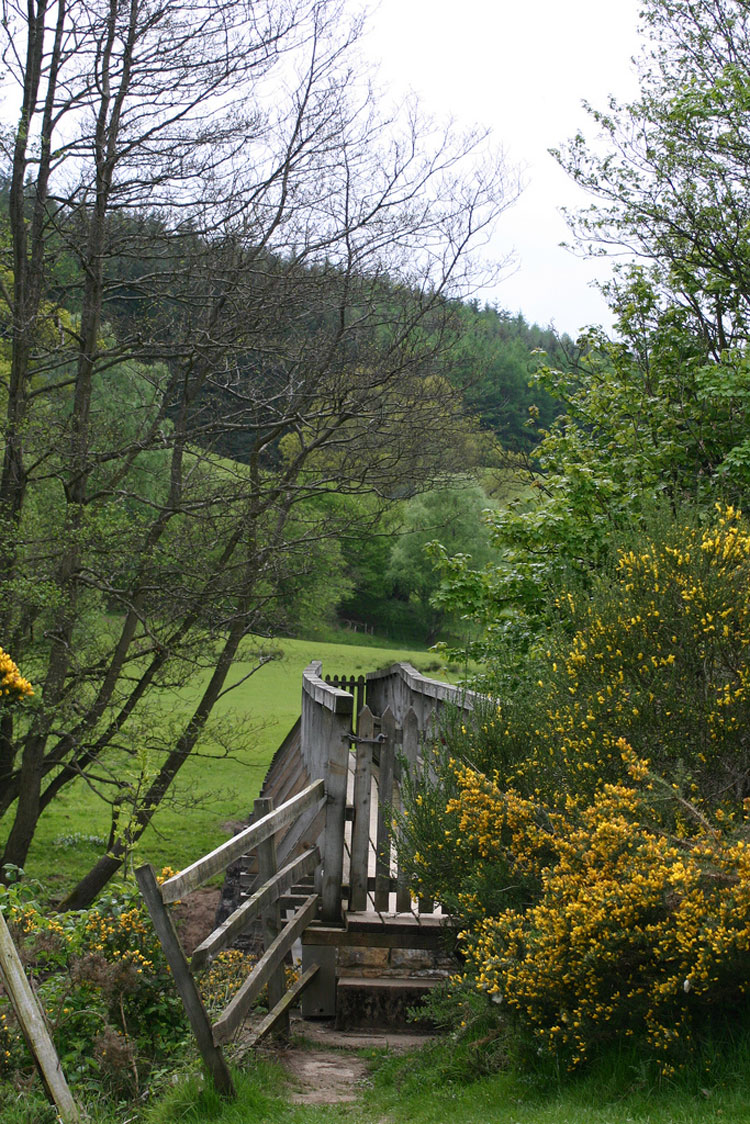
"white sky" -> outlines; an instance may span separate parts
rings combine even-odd
[[[637,17],[639,0],[392,0],[382,0],[370,18],[366,48],[380,65],[381,77],[394,94],[413,88],[431,114],[451,116],[468,125],[489,126],[511,162],[525,167],[526,188],[518,202],[500,220],[494,242],[498,256],[516,250],[518,269],[492,290],[482,291],[478,296],[514,313],[521,311],[527,319],[576,335],[583,326],[594,323],[610,324],[607,308],[597,291],[590,287],[591,278],[607,276],[607,265],[583,261],[558,245],[570,235],[559,208],[592,201],[576,188],[546,150],[560,145],[581,129],[588,138],[594,135],[594,126],[581,106],[583,100],[604,109],[609,94],[628,101],[638,92],[632,58],[638,51]]]

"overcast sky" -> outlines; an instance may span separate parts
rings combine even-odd
[[[610,93],[625,101],[637,94],[636,72],[630,60],[638,51],[637,0],[456,0],[383,0],[371,17],[367,49],[380,64],[381,76],[394,93],[414,89],[430,113],[453,116],[464,123],[489,126],[511,162],[524,166],[527,186],[520,200],[502,217],[495,237],[498,256],[514,248],[519,262],[515,272],[481,297],[544,326],[550,323],[574,336],[587,323],[610,323],[605,304],[589,283],[593,277],[606,275],[606,267],[582,260],[558,246],[569,234],[558,208],[591,201],[569,181],[547,151],[582,130],[588,137],[595,131],[580,103],[584,100],[603,108]]]

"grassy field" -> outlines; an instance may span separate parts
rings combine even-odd
[[[197,758],[185,764],[169,800],[157,813],[152,827],[143,836],[133,860],[137,863],[149,861],[158,869],[168,864],[178,870],[228,837],[225,824],[245,818],[250,813],[272,755],[299,715],[302,670],[313,659],[323,660],[323,672],[358,675],[384,667],[395,661],[407,660],[425,673],[440,678],[454,678],[431,652],[384,647],[284,639],[272,643],[280,655],[218,702],[217,711],[229,729],[230,743],[232,723],[238,728],[249,721],[253,731],[247,751],[225,759],[219,756]],[[60,894],[85,872],[102,851],[110,829],[110,809],[82,782],[66,787],[43,816],[27,862],[27,874],[41,880],[53,895]],[[173,716],[183,713],[202,685],[200,680],[172,698]],[[236,664],[230,682],[240,681],[253,665]]]

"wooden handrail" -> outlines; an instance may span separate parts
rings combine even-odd
[[[316,846],[305,851],[301,856],[289,863],[270,879],[242,904],[196,948],[191,959],[191,971],[196,972],[205,969],[218,952],[230,944],[265,907],[278,901],[283,893],[309,874],[313,873],[320,861],[320,854]]]
[[[367,683],[392,677],[402,680],[413,693],[443,702],[447,702],[467,710],[473,710],[475,700],[483,697],[475,692],[424,676],[408,662],[398,662],[385,669],[365,674]]]
[[[267,815],[163,883],[161,887],[161,897],[165,904],[175,901],[202,884],[227,866],[237,858],[251,850],[283,828],[292,823],[303,811],[317,803],[322,807],[325,801],[325,783],[321,778]]]
[[[353,714],[354,698],[350,693],[327,684],[321,677],[322,661],[312,661],[303,671],[303,693],[307,695],[317,704],[337,714]]]
[[[296,940],[307,926],[317,910],[319,896],[314,894],[307,898],[305,903],[287,924],[259,961],[251,974],[245,981],[213,1026],[213,1042],[218,1046],[228,1042],[242,1022],[253,1003],[257,998],[273,972],[279,965]]]

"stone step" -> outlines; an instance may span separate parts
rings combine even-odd
[[[340,1030],[361,1027],[416,1028],[429,1026],[429,1020],[415,1021],[409,1018],[408,1011],[418,1006],[430,990],[446,979],[443,975],[413,976],[367,978],[358,976],[340,976],[337,982],[336,1017],[336,1028]]]

